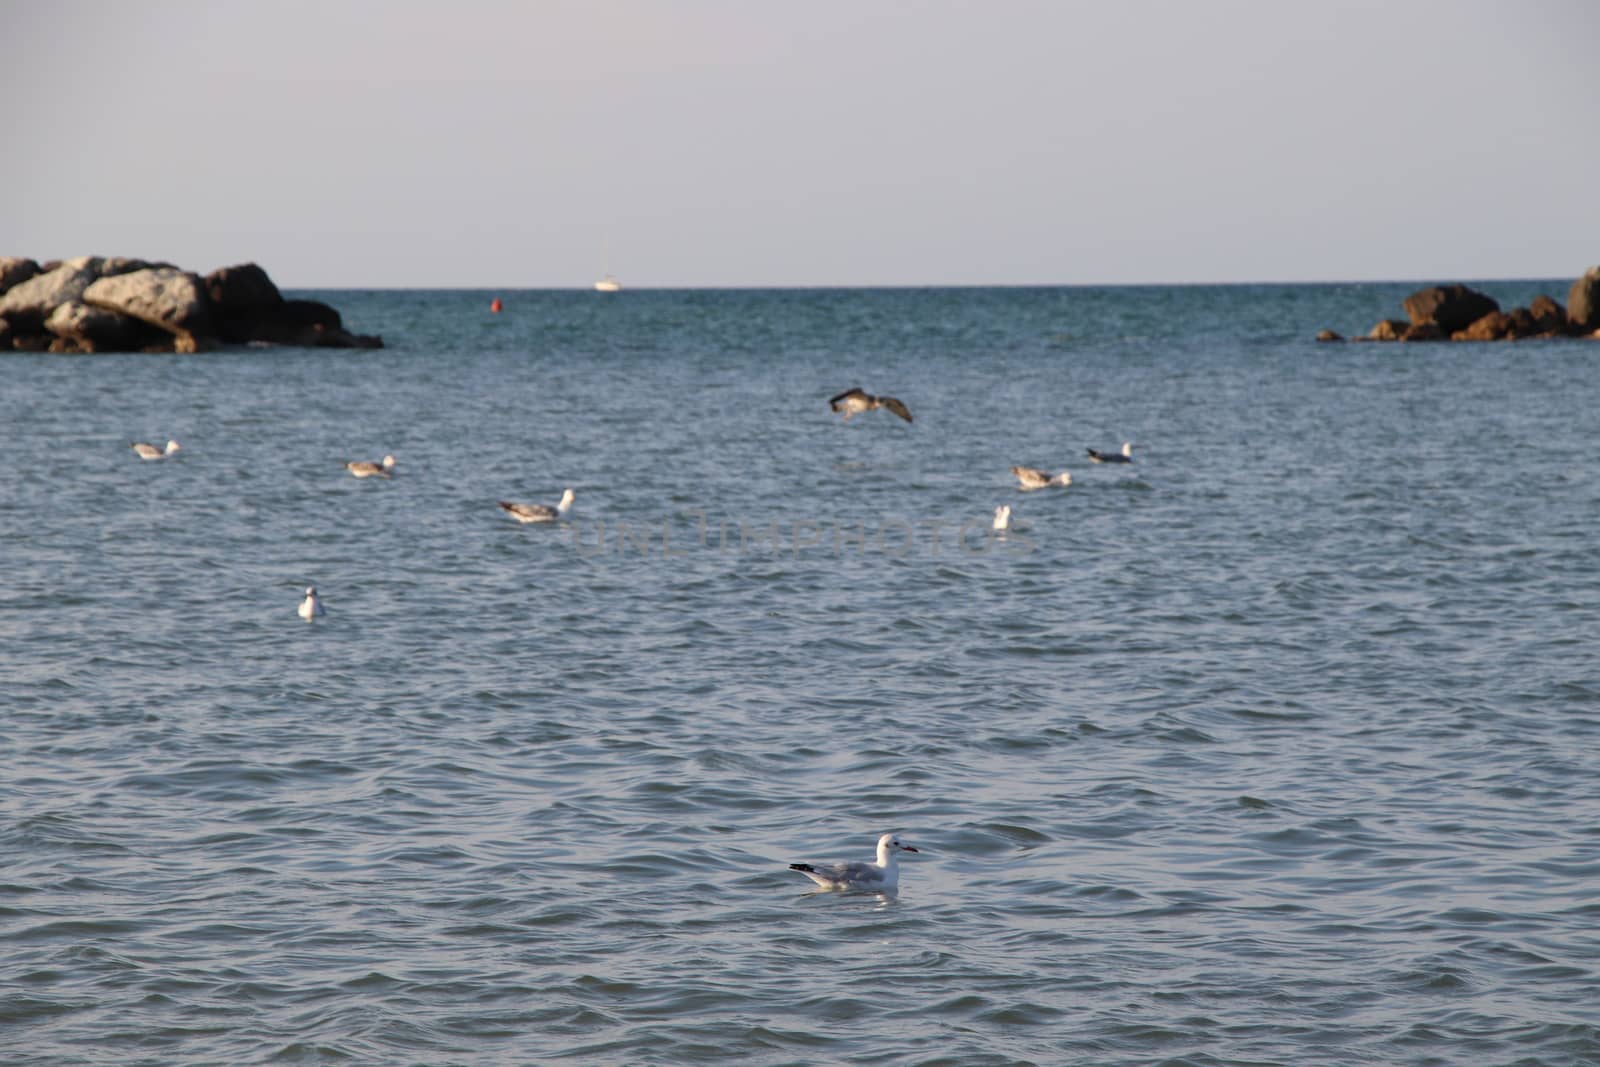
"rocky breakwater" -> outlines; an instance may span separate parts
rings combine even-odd
[[[1491,341],[1572,337],[1600,338],[1600,267],[1593,267],[1570,286],[1566,308],[1549,295],[1536,296],[1528,306],[1505,312],[1492,297],[1464,285],[1433,286],[1414,292],[1402,302],[1407,319],[1383,319],[1358,341]],[[1345,339],[1332,330],[1322,330],[1317,339],[1331,341]]]
[[[382,348],[381,338],[348,332],[337,310],[319,301],[285,299],[263,269],[253,263],[221,268],[203,276],[166,264],[121,257],[84,257],[42,264],[19,257],[0,257],[0,349],[70,353],[131,352],[201,352],[229,345],[258,344],[315,347]]]

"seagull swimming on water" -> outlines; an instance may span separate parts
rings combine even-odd
[[[392,455],[385,455],[381,463],[366,461],[349,461],[344,464],[345,468],[353,475],[358,478],[364,478],[376,475],[387,478],[391,476],[396,462]]]
[[[1092,462],[1099,463],[1133,463],[1131,452],[1133,446],[1131,442],[1124,442],[1120,452],[1104,452],[1091,447],[1086,450]]]
[[[853,415],[881,408],[885,408],[909,423],[913,418],[907,407],[899,400],[893,397],[869,395],[858,387],[840,393],[829,400],[832,411],[844,413],[844,421],[848,422]]]
[[[804,873],[823,890],[856,890],[894,892],[898,881],[897,851],[914,852],[919,850],[904,843],[893,833],[885,833],[878,841],[876,863],[847,862],[819,867],[803,863],[790,864],[789,869]]]
[[[142,460],[156,460],[168,457],[180,450],[179,444],[174,440],[168,440],[164,450],[152,444],[144,442],[131,443],[131,447]]]
[[[541,504],[529,504],[500,501],[497,504],[520,523],[535,523],[552,522],[564,517],[573,505],[574,491],[570,488],[566,488],[558,505],[554,507]]]
[[[992,528],[997,531],[1003,531],[1009,529],[1012,510],[1010,506],[1002,504],[995,508]]]
[[[323,616],[325,612],[314,585],[307,587],[304,598],[298,607],[297,612],[299,616],[308,622],[319,616]]]
[[[1039,469],[1023,466],[1012,466],[1009,471],[1018,479],[1022,490],[1027,491],[1042,489],[1053,485],[1064,487],[1072,485],[1072,477],[1070,471],[1063,471],[1059,474],[1053,475]]]

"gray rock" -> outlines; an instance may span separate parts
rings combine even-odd
[[[185,347],[198,342],[204,348],[203,339],[211,334],[211,317],[203,283],[198,275],[168,267],[155,267],[98,279],[82,292],[83,303],[126,315],[167,331],[179,339],[179,351],[198,349]]]
[[[171,347],[172,337],[163,331],[120,313],[91,306],[80,301],[69,301],[54,310],[44,324],[46,329],[60,339],[73,343],[75,347],[68,350],[84,352],[120,352],[139,351],[165,341],[167,347]]]
[[[1567,318],[1572,331],[1576,333],[1587,333],[1600,328],[1600,266],[1589,268],[1585,274],[1574,282],[1569,292],[1567,304]]]
[[[0,299],[0,314],[10,318],[20,333],[25,325],[40,325],[58,305],[83,298],[84,291],[98,278],[102,260],[98,257],[79,257],[63,262],[52,270],[37,275],[12,287]]]

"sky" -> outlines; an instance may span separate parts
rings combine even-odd
[[[1589,0],[967,0],[658,0],[309,2],[0,0],[0,88],[8,105],[0,183],[0,253],[49,259],[91,254],[163,259],[196,271],[256,261],[283,287],[585,288],[608,270],[627,287],[1006,285],[1573,278],[1600,261],[1600,4]]]

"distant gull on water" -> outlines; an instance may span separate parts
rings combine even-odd
[[[297,612],[299,616],[309,622],[315,618],[326,614],[315,586],[308,586],[304,598],[298,607]]]
[[[909,423],[913,421],[913,417],[904,403],[894,397],[869,395],[858,387],[843,392],[831,398],[829,402],[833,412],[844,412],[844,421],[848,422],[851,417],[860,413],[885,408]]]
[[[893,892],[897,888],[898,870],[896,851],[919,852],[915,847],[902,843],[893,833],[886,833],[878,840],[876,863],[846,862],[821,867],[803,863],[790,864],[790,869],[804,873],[823,890],[853,890]]]
[[[390,477],[396,464],[395,458],[391,455],[385,455],[381,463],[368,461],[349,461],[344,464],[345,468],[353,475],[358,478],[365,478],[375,476]]]
[[[1122,446],[1120,453],[1114,452],[1104,452],[1091,447],[1086,450],[1092,462],[1099,463],[1133,463],[1131,452],[1133,446],[1131,442],[1125,442]]]
[[[570,488],[566,488],[558,505],[554,507],[547,505],[518,503],[499,501],[498,506],[505,510],[510,516],[522,523],[537,523],[552,522],[564,517],[573,505],[574,491]]]
[[[1052,486],[1066,487],[1072,485],[1072,476],[1068,470],[1055,475],[1035,468],[1023,466],[1014,466],[1009,470],[1019,481],[1021,489],[1025,491],[1037,490]]]
[[[168,440],[164,450],[152,444],[144,442],[138,442],[132,443],[131,447],[142,460],[156,460],[168,457],[180,450],[179,444],[174,440]]]
[[[1012,510],[1010,505],[1001,504],[995,508],[993,523],[993,530],[1002,531],[1009,529]]]

